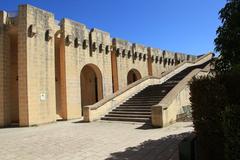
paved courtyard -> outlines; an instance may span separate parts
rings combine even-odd
[[[68,121],[28,128],[6,128],[0,129],[0,159],[3,160],[178,160],[178,153],[177,146],[180,140],[189,134],[193,130],[191,122],[179,122],[168,127],[160,129],[154,129],[142,123],[111,122],[99,121],[91,123],[82,123],[77,120],[73,121]]]

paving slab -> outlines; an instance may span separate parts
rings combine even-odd
[[[163,160],[178,160],[178,144],[182,139],[190,134],[193,131],[192,122],[178,122],[165,128],[153,128],[149,125],[142,123],[114,122],[100,121],[89,123],[83,123],[79,120],[72,121],[66,121],[34,127],[18,128],[4,128],[0,129],[0,160],[69,160],[117,160],[154,160],[158,159]]]

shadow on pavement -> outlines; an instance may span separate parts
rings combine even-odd
[[[191,134],[191,132],[186,132],[184,133],[172,135],[156,140],[149,140],[144,142],[137,146],[133,147],[126,148],[126,150],[122,152],[111,153],[111,156],[104,160],[171,160],[179,160],[178,145],[182,139],[183,139]]]
[[[80,120],[78,121],[71,122],[74,123],[90,123],[83,120]]]
[[[145,123],[141,126],[136,128],[137,129],[145,130],[154,129],[160,129],[155,127],[154,127],[150,124],[152,123]]]

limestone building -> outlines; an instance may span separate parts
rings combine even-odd
[[[112,38],[109,33],[95,28],[89,29],[83,24],[65,18],[58,22],[54,17],[54,14],[29,5],[19,5],[17,13],[11,13],[4,11],[0,11],[0,127],[16,124],[20,126],[28,126],[45,123],[53,122],[60,118],[65,120],[83,117],[83,106],[91,105],[125,88],[130,84],[142,78],[149,76],[159,76],[183,62],[190,61],[194,61],[197,57],[190,55],[179,53],[148,47],[116,38]]]

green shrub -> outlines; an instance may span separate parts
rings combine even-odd
[[[231,160],[236,159],[240,159],[240,150],[239,142],[240,132],[240,90],[239,84],[240,82],[240,73],[228,73],[230,74],[220,75],[216,77],[202,77],[198,79],[193,79],[190,85],[191,95],[190,99],[192,104],[193,113],[193,120],[194,126],[197,136],[198,147],[199,149],[198,153],[200,160],[217,160],[226,159]]]
[[[195,130],[197,135],[197,139],[199,151],[198,155],[201,160],[219,160],[223,159],[223,141],[222,118],[222,112],[226,102],[225,93],[223,85],[217,82],[218,80],[213,78],[205,77],[201,77],[203,78],[193,80],[190,86],[191,94],[191,98],[190,98],[192,105],[193,113],[192,111],[193,118],[193,122]]]
[[[223,114],[223,124],[225,145],[224,146],[224,151],[226,160],[235,160],[240,159],[240,122],[240,105],[233,105],[225,107],[225,110]]]

